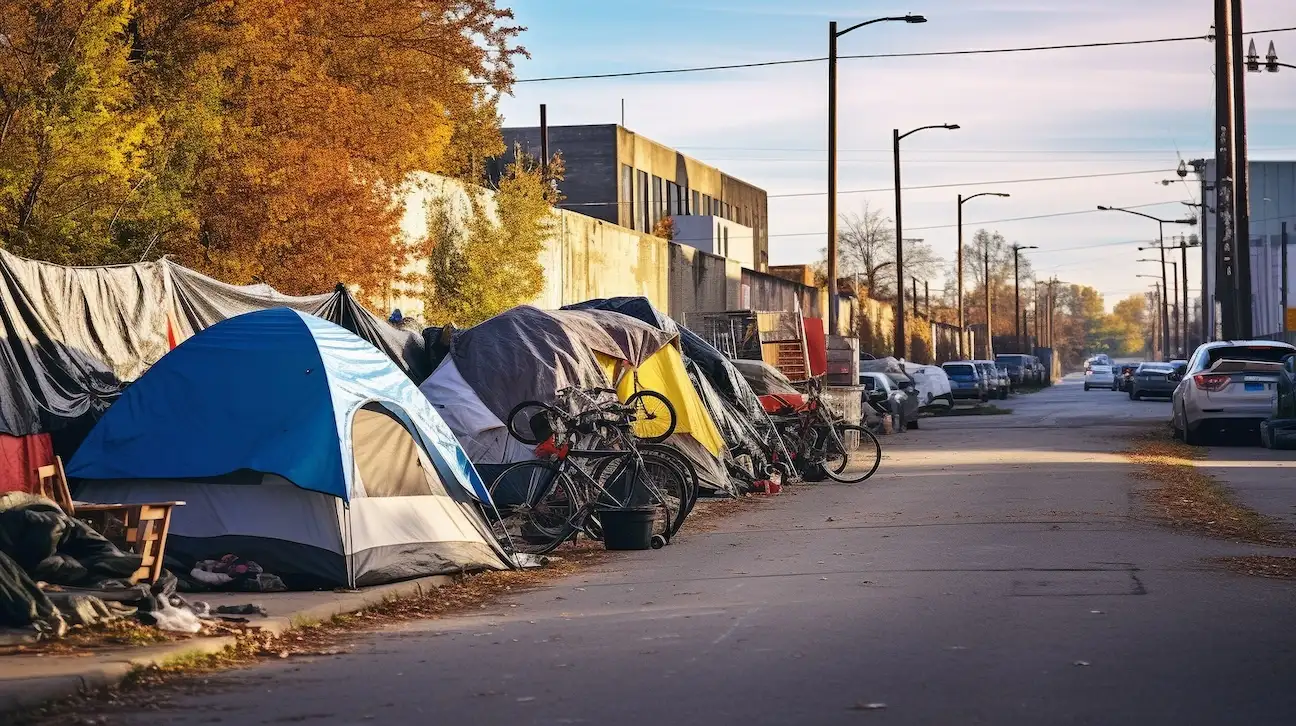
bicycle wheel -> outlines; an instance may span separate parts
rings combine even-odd
[[[525,401],[515,406],[509,413],[505,422],[510,435],[521,443],[529,445],[538,445],[552,435],[552,417],[557,414],[554,409],[546,404],[536,401]]]
[[[858,483],[871,477],[879,468],[882,455],[881,445],[878,439],[865,428],[855,425],[836,424],[834,428],[836,436],[825,436],[825,453],[824,472],[829,478],[842,483]],[[857,462],[864,462],[870,468],[844,473],[852,455],[847,449],[852,435],[858,435]]]
[[[500,542],[511,541],[514,551],[530,554],[543,554],[551,551],[571,537],[581,506],[568,476],[554,465],[541,461],[523,461],[508,467],[488,487],[499,519],[491,522],[492,531]]]
[[[699,495],[699,477],[693,464],[677,447],[667,444],[640,444],[638,448],[642,455],[654,455],[662,458],[675,467],[683,477],[688,488],[685,493],[683,513],[680,517],[681,522],[693,509]]]
[[[615,498],[614,506],[629,506],[645,504],[658,504],[660,508],[653,525],[653,533],[663,535],[668,541],[680,529],[689,509],[690,485],[676,462],[653,452],[641,452],[642,468],[633,482],[623,481],[621,477],[629,477],[631,468],[635,465],[634,459],[629,457],[603,460],[597,463],[590,475],[606,491],[613,494]],[[607,505],[608,496],[600,496],[599,501]]]
[[[676,412],[670,401],[663,395],[654,391],[644,390],[631,395],[625,404],[632,409],[631,418],[631,430],[634,436],[643,441],[658,443],[666,440],[676,429]]]

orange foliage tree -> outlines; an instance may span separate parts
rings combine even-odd
[[[65,143],[51,150],[49,168],[67,180],[57,189],[72,201],[60,205],[61,225],[41,227],[42,200],[30,201],[24,235],[13,234],[18,216],[0,220],[0,239],[21,253],[41,253],[65,242],[68,228],[89,240],[64,258],[84,263],[129,261],[165,253],[231,283],[261,280],[289,293],[321,292],[341,281],[374,291],[395,279],[413,251],[400,232],[403,193],[419,171],[462,171],[501,151],[494,98],[512,82],[512,61],[521,53],[511,12],[490,0],[89,0],[0,0],[6,24],[50,24],[47,6],[74,7],[64,20],[70,47],[90,48],[31,76],[87,81],[71,89],[85,95],[113,80],[111,103],[91,104]],[[16,99],[36,110],[60,103],[59,90],[33,82]],[[87,196],[96,203],[76,208],[71,191],[96,179]],[[104,158],[114,162],[112,178],[81,172],[105,166]],[[17,201],[31,184],[20,178],[9,184]],[[41,147],[13,137],[0,142],[16,149]],[[0,85],[6,81],[4,56],[15,50],[0,47]],[[103,16],[104,21],[88,25],[83,18]],[[104,114],[124,119],[112,125]],[[34,239],[45,228],[48,240]]]

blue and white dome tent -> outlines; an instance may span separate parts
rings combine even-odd
[[[191,560],[234,554],[256,561],[297,587],[362,586],[427,575],[509,567],[509,558],[492,536],[482,512],[491,510],[489,494],[455,437],[414,383],[380,350],[333,323],[284,307],[238,315],[200,332],[166,355],[120,397],[93,429],[67,467],[81,500],[105,503],[183,500],[172,520],[167,554]]]

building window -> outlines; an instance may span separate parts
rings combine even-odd
[[[679,207],[678,186],[673,182],[667,181],[666,185],[667,189],[667,212],[668,216],[677,216],[679,213]]]
[[[723,230],[723,241],[724,257],[729,257],[729,230],[726,226]]]
[[[727,203],[723,203],[723,208],[722,217],[727,220],[733,221],[733,209],[731,204],[726,202]]]
[[[634,179],[634,169],[628,165],[623,165],[622,170],[620,205],[616,217],[617,223],[623,226],[631,226],[634,212],[634,193],[633,189]]]
[[[694,189],[691,193],[691,199],[690,214],[697,215],[702,213],[700,201],[700,192]]]
[[[652,211],[652,221],[654,228],[661,219],[666,216],[665,203],[665,184],[662,178],[654,175],[652,178],[651,201]]]
[[[711,196],[704,194],[701,197],[701,209],[699,213],[705,216],[712,216],[713,212],[712,208],[713,200]]]
[[[637,185],[636,189],[639,201],[636,205],[637,211],[636,216],[639,221],[639,226],[635,227],[640,231],[647,232],[651,232],[651,226],[649,222],[650,216],[649,185],[649,176],[647,172],[643,171],[637,171]]]

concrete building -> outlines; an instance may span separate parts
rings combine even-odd
[[[1296,161],[1254,161],[1249,163],[1251,301],[1253,336],[1274,336],[1284,333],[1284,318],[1290,314],[1296,323],[1296,269],[1296,259],[1289,260],[1289,268],[1286,272],[1289,295],[1286,312],[1283,305],[1282,224],[1287,224],[1289,243],[1296,241]],[[1203,168],[1201,199],[1205,200],[1203,233],[1202,260],[1205,276],[1207,327],[1218,337],[1219,305],[1216,299],[1217,259],[1216,255],[1215,160],[1208,160]],[[1190,279],[1190,289],[1197,287],[1198,281]],[[1296,330],[1296,325],[1288,325],[1286,330]],[[1296,251],[1289,247],[1289,258]]]
[[[549,126],[548,135],[550,153],[561,153],[566,167],[565,180],[558,185],[565,198],[562,207],[640,232],[651,232],[662,218],[704,217],[717,218],[750,229],[751,243],[750,266],[760,272],[768,268],[768,197],[766,191],[728,175],[715,168],[617,125]],[[540,156],[540,127],[503,128],[503,137],[508,149],[499,166],[509,162],[517,145],[530,155]],[[739,245],[734,241],[735,228],[729,228],[731,245],[737,253]],[[747,259],[745,249],[734,259]]]
[[[739,262],[742,267],[748,269],[759,269],[756,265],[757,256],[754,232],[752,228],[715,216],[686,215],[673,217],[675,227],[674,242],[690,246],[702,251]]]

